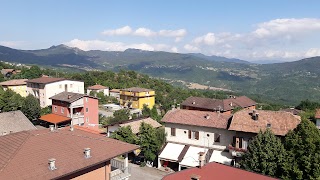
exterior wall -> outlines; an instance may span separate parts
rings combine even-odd
[[[103,92],[105,96],[109,96],[109,89],[107,88],[105,89],[97,90],[93,90],[87,89],[87,95],[90,95],[90,92],[93,91],[98,92],[96,93]]]
[[[113,97],[114,97],[119,100],[120,98],[120,93],[116,92],[110,92],[110,96]]]
[[[128,105],[125,103],[132,103],[132,108],[143,109],[143,105],[146,104],[150,109],[154,106],[155,102],[155,93],[154,91],[146,92],[134,92],[122,91],[121,89],[120,96],[120,105],[124,106]]]
[[[53,101],[52,104],[52,113],[55,114],[62,116],[69,117],[70,117],[70,111],[69,106],[70,104],[68,103],[55,100],[51,100]]]
[[[96,99],[88,97],[84,97],[83,100],[83,105],[84,122],[84,126],[87,127],[94,128],[98,128],[99,120],[98,103],[98,99]],[[88,107],[88,113],[86,110]],[[92,125],[96,125],[94,126],[90,126],[90,124]]]
[[[26,97],[27,95],[27,86],[25,85],[18,85],[16,86],[6,86],[5,85],[4,90],[9,89],[10,89],[18,94],[19,94],[23,97]]]
[[[93,167],[89,168],[86,169],[68,176],[60,179],[65,179],[82,180],[110,180],[109,175],[111,171],[111,168],[110,161],[109,161],[105,163],[102,163]]]
[[[319,130],[320,128],[320,119],[317,119],[316,121],[316,125]]]
[[[111,135],[111,133],[112,133],[117,130],[119,130],[117,129],[121,127],[117,124],[116,125],[108,126],[106,129],[107,133],[106,131],[108,137],[112,136]]]
[[[193,145],[198,146],[213,148],[222,150],[227,149],[228,145],[232,143],[233,139],[233,137],[236,133],[232,131],[228,131],[227,129],[221,129],[205,127],[195,126],[185,125],[166,123],[165,126],[165,131],[167,134],[167,141]],[[195,131],[199,131],[199,140],[193,139],[189,139],[188,136],[188,131],[190,130]],[[171,128],[176,128],[176,136],[171,136]],[[220,134],[220,142],[215,142],[215,134]]]

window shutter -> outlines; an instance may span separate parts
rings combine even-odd
[[[197,130],[195,133],[195,139],[199,140],[199,132]]]
[[[188,138],[191,139],[191,130],[189,130],[188,133]]]
[[[239,138],[239,148],[242,148],[242,144],[243,138]]]
[[[171,136],[176,136],[176,128],[171,128]]]

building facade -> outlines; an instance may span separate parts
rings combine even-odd
[[[28,93],[27,92],[27,82],[25,82],[29,79],[15,79],[13,80],[5,81],[0,83],[0,84],[3,88],[5,90],[9,89],[17,93],[18,95],[19,93],[22,97],[26,97]]]
[[[27,81],[27,88],[28,94],[30,94],[34,96],[39,99],[40,105],[42,108],[47,106],[52,105],[52,101],[49,98],[53,96],[62,92],[71,92],[84,94],[84,82],[69,80],[62,78],[42,77],[40,78],[32,79]]]
[[[133,88],[124,89],[120,90],[120,105],[126,107],[130,108],[143,109],[143,104],[147,105],[150,109],[153,108],[153,107],[155,103],[155,91],[153,90],[142,88],[133,87]]]
[[[109,88],[101,85],[93,85],[95,86],[91,86],[87,88],[87,95],[90,95],[90,92],[96,92],[94,93],[104,92],[102,93],[106,96],[109,96]]]

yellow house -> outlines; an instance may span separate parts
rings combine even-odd
[[[153,90],[135,87],[131,87],[133,88],[124,89],[120,90],[120,105],[131,108],[143,109],[143,105],[146,104],[150,109],[154,106],[155,102],[155,91]]]
[[[13,80],[5,81],[0,83],[0,84],[3,88],[5,90],[10,89],[15,92],[19,94],[23,97],[26,97],[27,95],[27,88],[26,81],[29,79],[15,79]]]

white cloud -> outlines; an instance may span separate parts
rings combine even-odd
[[[132,30],[130,26],[125,26],[117,29],[111,30],[106,30],[101,33],[104,35],[112,36],[119,35],[128,35],[132,33]]]
[[[145,28],[138,28],[133,34],[133,35],[140,36],[148,37],[155,36],[157,33],[149,29]]]
[[[184,37],[187,35],[187,31],[184,29],[180,29],[178,30],[161,30],[158,32],[159,36],[168,37],[175,37],[175,42],[180,42],[183,38]]]
[[[178,53],[178,48],[176,47],[172,47],[171,50],[171,52]]]
[[[214,33],[207,33],[206,35],[198,37],[193,40],[194,43],[200,45],[202,44],[207,45],[214,45],[216,42],[216,38]]]
[[[313,48],[309,49],[305,54],[305,57],[309,57],[320,56],[320,48]]]
[[[198,47],[190,45],[191,44],[186,44],[185,46],[184,44],[184,49],[190,52],[197,52],[201,50],[198,48]]]
[[[0,41],[0,45],[12,48],[19,48],[23,47],[26,43],[25,41]]]

